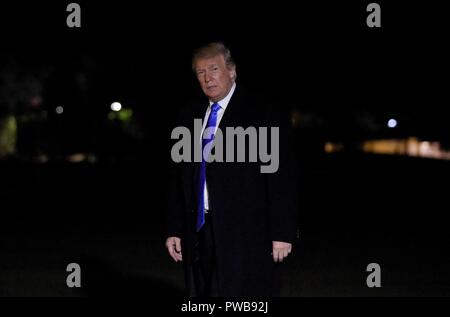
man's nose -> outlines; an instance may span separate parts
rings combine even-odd
[[[204,80],[206,84],[207,83],[211,80],[211,77],[207,71],[204,76]]]

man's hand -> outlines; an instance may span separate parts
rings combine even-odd
[[[181,244],[181,239],[177,237],[168,237],[166,241],[166,246],[171,257],[173,258],[175,262],[182,261]]]
[[[291,252],[292,248],[292,244],[290,243],[278,241],[274,241],[272,242],[273,246],[273,250],[272,254],[273,256],[274,262],[282,262],[284,258],[286,258]]]

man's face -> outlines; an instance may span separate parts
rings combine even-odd
[[[196,76],[204,93],[212,102],[218,102],[226,96],[230,90],[234,82],[235,76],[235,69],[234,65],[226,65],[225,60],[223,55],[218,55],[211,58],[201,58],[196,61],[195,68]]]

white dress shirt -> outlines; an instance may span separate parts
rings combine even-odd
[[[219,104],[220,108],[218,111],[217,115],[217,119],[216,126],[214,133],[216,132],[222,118],[230,100],[235,90],[236,84],[237,83],[234,83],[231,88],[228,94],[221,100],[217,102]],[[201,136],[200,143],[201,145],[202,143],[202,139],[205,128],[211,111],[211,107],[214,102],[210,101],[203,121],[203,125],[200,136]],[[205,210],[209,210],[209,199],[207,187],[207,183],[205,180],[204,199],[204,206]]]

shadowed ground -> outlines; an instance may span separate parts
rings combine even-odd
[[[164,248],[163,219],[165,192],[164,176],[153,161],[96,165],[56,163],[39,164],[4,160],[0,165],[1,202],[2,218],[0,225],[0,296],[82,296],[127,295],[171,296],[183,294],[183,280],[181,267],[170,260]],[[447,268],[450,263],[447,247],[450,242],[447,187],[443,187],[450,174],[449,162],[395,157],[330,155],[325,157],[304,159],[299,163],[302,169],[301,180],[300,240],[291,257],[285,262],[283,274],[284,284],[282,296],[415,296],[450,295],[450,274]],[[66,285],[66,265],[72,262],[80,263],[82,270],[82,289],[69,289]],[[366,266],[373,262],[381,265],[382,288],[372,290],[366,286]]]

